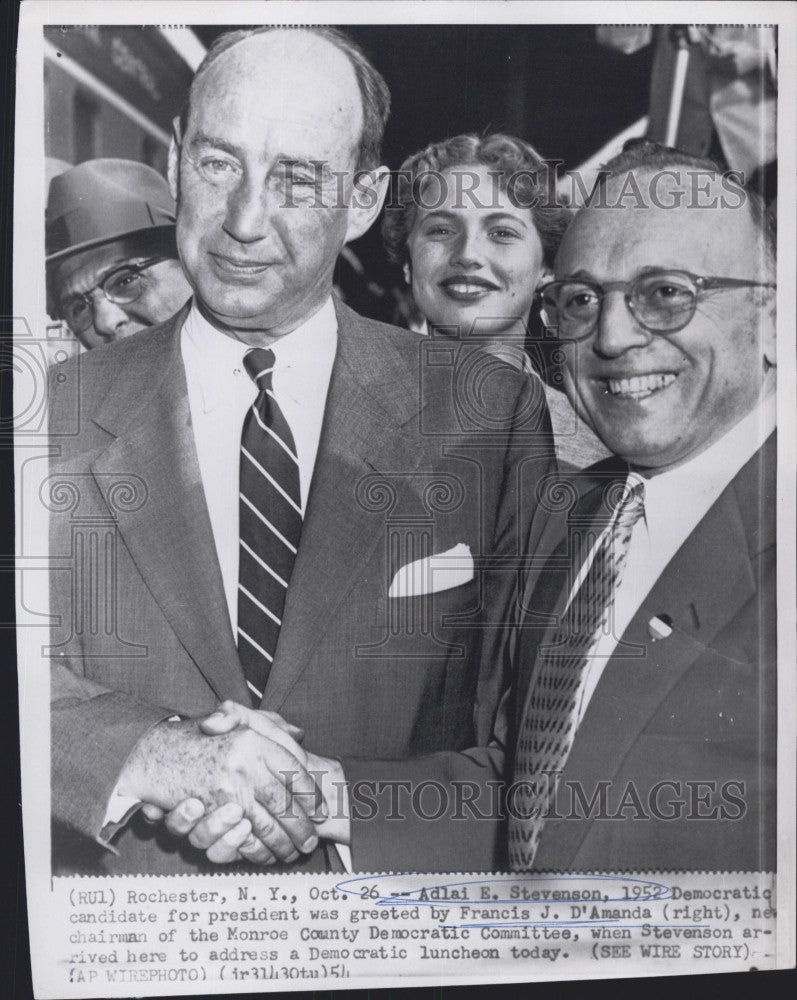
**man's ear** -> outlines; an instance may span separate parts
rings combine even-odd
[[[179,117],[175,117],[172,123],[172,133],[168,156],[168,166],[167,173],[170,191],[176,203],[177,202],[179,193],[179,166],[181,134]]]
[[[371,171],[355,171],[353,186],[348,213],[348,221],[345,242],[348,243],[363,235],[371,226],[379,215],[387,193],[390,171],[386,166],[381,166]]]

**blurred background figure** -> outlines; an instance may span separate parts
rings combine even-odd
[[[756,189],[771,203],[776,194],[776,111],[777,95],[776,30],[766,26],[719,25],[601,26],[596,29],[599,43],[630,55],[654,41],[655,53],[651,78],[649,115],[646,137],[700,157],[709,157],[722,167],[743,172],[746,186]],[[673,93],[680,90],[676,83],[679,48],[689,53],[675,138],[667,135],[667,125]]]
[[[484,349],[538,380],[545,366],[538,342],[529,338],[529,325],[540,278],[549,270],[571,215],[548,196],[548,166],[530,145],[512,135],[496,134],[481,137],[468,133],[434,144],[406,159],[397,175],[397,190],[386,208],[382,232],[389,259],[401,266],[416,305],[434,334],[477,340]],[[591,431],[576,414],[564,393],[545,385],[559,463],[570,468],[582,468],[606,456],[606,451]],[[535,354],[536,368],[527,350],[530,346]]]
[[[89,160],[54,176],[50,181],[46,215],[46,261],[48,312],[53,319],[62,319],[87,350],[120,339],[170,318],[189,299],[191,291],[178,260],[175,238],[175,208],[165,179],[148,165],[120,159]]]

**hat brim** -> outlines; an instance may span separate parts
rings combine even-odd
[[[45,263],[48,267],[52,264],[66,258],[89,249],[101,246],[107,243],[112,243],[124,238],[133,237],[146,233],[162,233],[175,229],[176,223],[172,223],[165,225],[149,226],[134,230],[124,230],[118,233],[91,239],[51,254],[45,257]]]

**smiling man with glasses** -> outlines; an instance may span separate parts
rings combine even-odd
[[[775,229],[758,196],[735,185],[733,206],[721,197],[728,183],[709,162],[645,142],[607,163],[591,204],[577,214],[556,256],[555,279],[539,293],[543,320],[565,356],[565,386],[574,405],[616,457],[570,481],[572,502],[554,510],[534,559],[545,567],[530,574],[515,652],[517,684],[510,724],[508,862],[514,870],[771,870],[775,864],[775,264]],[[537,625],[540,612],[550,613],[549,625]],[[642,197],[622,198],[631,189]]]
[[[112,159],[89,160],[55,177],[50,183],[46,228],[48,309],[53,318],[62,319],[87,349],[118,340],[170,318],[187,300],[191,292],[177,257],[174,204],[165,179],[149,166],[131,161]]]
[[[556,280],[541,291],[542,315],[550,331],[561,339],[566,361],[568,390],[579,410],[613,452],[649,474],[682,464],[728,432],[774,391],[775,324],[774,237],[768,217],[751,192],[745,192],[740,204],[722,206],[720,177],[711,178],[710,165],[671,151],[630,150],[608,166],[602,181],[610,198],[580,212],[565,238],[557,259]],[[632,171],[638,190],[671,187],[670,197],[630,205],[617,198]],[[694,188],[694,173],[715,187],[713,203],[707,192],[696,205],[683,196]]]

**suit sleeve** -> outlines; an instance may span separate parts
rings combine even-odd
[[[503,849],[503,826],[500,816],[500,807],[504,751],[497,746],[471,749],[457,753],[444,752],[408,760],[378,761],[345,760],[343,764],[348,783],[350,798],[353,867],[355,872],[404,871],[491,871],[501,867],[500,859]]]
[[[72,832],[96,839],[104,846],[109,846],[99,838],[108,802],[124,764],[137,743],[153,726],[175,713],[110,689],[84,676],[82,644],[73,627],[74,582],[71,567],[62,568],[63,556],[71,551],[68,517],[56,508],[50,516],[49,549],[50,554],[49,599],[54,622],[50,660],[51,785],[51,810],[54,821]],[[77,368],[68,364],[60,366],[59,380],[51,379],[49,406],[51,428],[68,428],[77,395]]]
[[[135,746],[150,729],[173,714],[167,710],[141,702],[126,694],[108,690],[74,672],[59,657],[51,668],[51,807],[53,818],[75,832],[94,838],[107,847],[100,835],[108,802],[127,759]]]
[[[515,560],[527,550],[532,526],[541,524],[533,501],[540,481],[556,471],[551,426],[542,384],[537,380],[527,382],[517,398],[516,414],[536,414],[533,434],[523,433],[520,416],[514,423],[505,457],[502,494],[494,530],[491,562],[499,571],[492,575],[488,620],[505,622],[504,628],[483,630],[480,675],[472,719],[478,745],[458,751],[445,751],[403,760],[366,760],[350,758],[342,761],[350,796],[352,862],[355,871],[494,871],[506,868],[506,836],[502,805],[507,742],[513,703],[512,624],[516,618],[518,573],[499,572],[503,560]]]

